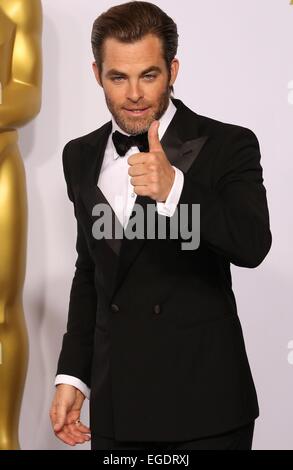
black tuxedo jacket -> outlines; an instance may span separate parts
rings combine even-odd
[[[255,269],[263,260],[272,246],[265,186],[263,181],[258,140],[252,131],[246,128],[221,122],[196,114],[177,99],[171,99],[178,109],[161,142],[169,161],[184,172],[184,184],[179,204],[200,204],[200,247],[194,251],[181,250],[181,239],[95,239],[91,233],[95,219],[91,211],[96,204],[107,202],[97,183],[107,141],[111,131],[111,120],[96,131],[66,143],[63,153],[63,165],[69,199],[73,202],[77,226],[77,257],[70,295],[67,331],[64,336],[57,370],[57,374],[68,374],[79,378],[91,388],[90,407],[90,423],[92,434],[124,440],[151,441],[174,441],[194,439],[228,431],[252,421],[259,413],[256,393],[247,357],[231,281],[230,264]],[[136,202],[146,208],[148,204],[157,204],[151,198],[138,196]]]

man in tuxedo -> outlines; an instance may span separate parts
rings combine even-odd
[[[251,449],[255,418],[259,413],[256,393],[247,357],[231,281],[230,264],[255,269],[263,260],[272,246],[265,186],[263,181],[258,140],[251,130],[198,115],[172,94],[179,67],[177,57],[178,36],[175,22],[159,8],[151,3],[135,1],[116,6],[99,16],[93,25],[92,40],[94,57],[93,72],[102,89],[112,119],[96,131],[68,142],[63,150],[63,165],[68,195],[73,204],[77,225],[77,257],[70,295],[68,320],[58,364],[55,394],[50,412],[53,429],[58,438],[70,445],[91,441],[92,449]],[[183,249],[181,231],[176,239],[169,235],[148,237],[144,228],[144,237],[130,238],[127,231],[138,206],[143,210],[143,221],[156,231],[162,221],[168,227],[177,220],[188,228],[192,227],[193,205],[200,205],[200,243],[197,249]],[[96,209],[101,204],[110,209],[110,220],[122,228],[123,237],[95,237]],[[90,401],[90,428],[80,422],[81,409],[86,396]],[[146,215],[149,206],[156,210],[152,223]]]

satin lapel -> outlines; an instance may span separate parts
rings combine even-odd
[[[191,139],[188,139],[188,132],[184,132],[184,122],[186,117],[184,111],[178,110],[175,115],[161,141],[162,146],[171,164],[177,167],[185,173],[187,173],[199,154],[209,136],[203,136]],[[142,239],[136,239],[130,240],[124,237],[120,251],[120,258],[117,276],[116,291],[120,286],[128,271],[146,242],[146,238]],[[149,197],[143,196],[137,196],[135,204],[142,206],[144,213],[144,227],[146,227],[147,213],[147,206],[157,204],[154,200]],[[197,135],[197,129],[193,126],[192,131],[193,136]],[[182,103],[178,100],[174,100],[177,106]],[[131,217],[134,217],[134,212],[132,212]],[[194,112],[193,114],[193,123],[194,121]],[[185,106],[183,107],[190,112]]]
[[[82,178],[80,194],[84,205],[93,225],[96,219],[96,218],[93,214],[93,208],[98,204],[102,204],[106,205],[110,212],[111,216],[111,227],[117,227],[119,233],[123,233],[123,229],[113,209],[103,193],[97,184],[107,143],[111,130],[111,123],[106,123],[105,128],[94,142],[88,143],[84,143],[82,159],[83,163],[88,162],[88,164]],[[112,238],[104,238],[97,241],[102,250],[103,243],[107,243],[113,252],[117,255],[119,255],[122,239],[114,238],[115,234],[113,230]]]
[[[143,247],[146,241],[145,234],[143,239],[136,238],[132,239],[127,238],[125,234],[129,228],[129,223],[124,231],[124,235],[120,251],[116,285],[116,291],[123,281],[126,275],[128,270],[132,264]],[[144,219],[144,232],[146,231],[147,221],[147,207],[155,204],[154,200],[146,196],[137,196],[130,219],[130,220],[135,216],[136,212],[136,206],[142,207],[144,214],[143,221]],[[151,230],[150,226],[148,230]]]

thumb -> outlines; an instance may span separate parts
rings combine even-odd
[[[148,132],[149,152],[155,152],[162,151],[162,147],[159,138],[158,130],[160,125],[160,121],[156,120],[151,125]]]
[[[66,419],[66,415],[67,413],[65,405],[59,405],[57,408],[57,413],[56,420],[54,424],[54,431],[59,432],[63,427],[65,423]]]

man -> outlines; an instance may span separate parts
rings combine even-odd
[[[255,417],[259,413],[256,393],[249,366],[231,283],[230,263],[252,269],[262,262],[272,245],[268,211],[257,138],[249,129],[219,122],[197,114],[171,95],[179,67],[177,54],[178,38],[176,23],[152,3],[135,1],[113,7],[96,19],[93,27],[92,42],[95,59],[93,69],[98,83],[102,86],[112,119],[98,130],[69,142],[63,150],[63,163],[69,198],[73,202],[77,226],[77,262],[70,295],[68,322],[58,363],[55,394],[50,413],[55,435],[71,446],[91,439],[92,449],[146,449],[154,446],[172,449],[251,449]],[[192,207],[200,204],[200,243],[197,249],[183,249],[181,232],[177,236],[132,238],[127,236],[132,209],[140,205],[149,228],[157,228],[163,220],[169,228],[176,219],[184,226],[193,227]],[[98,204],[113,208],[110,219],[124,226],[123,239],[94,236],[97,211],[92,209]],[[79,421],[80,411],[86,395],[90,400],[90,429]],[[155,223],[146,216],[148,207],[156,208]]]

